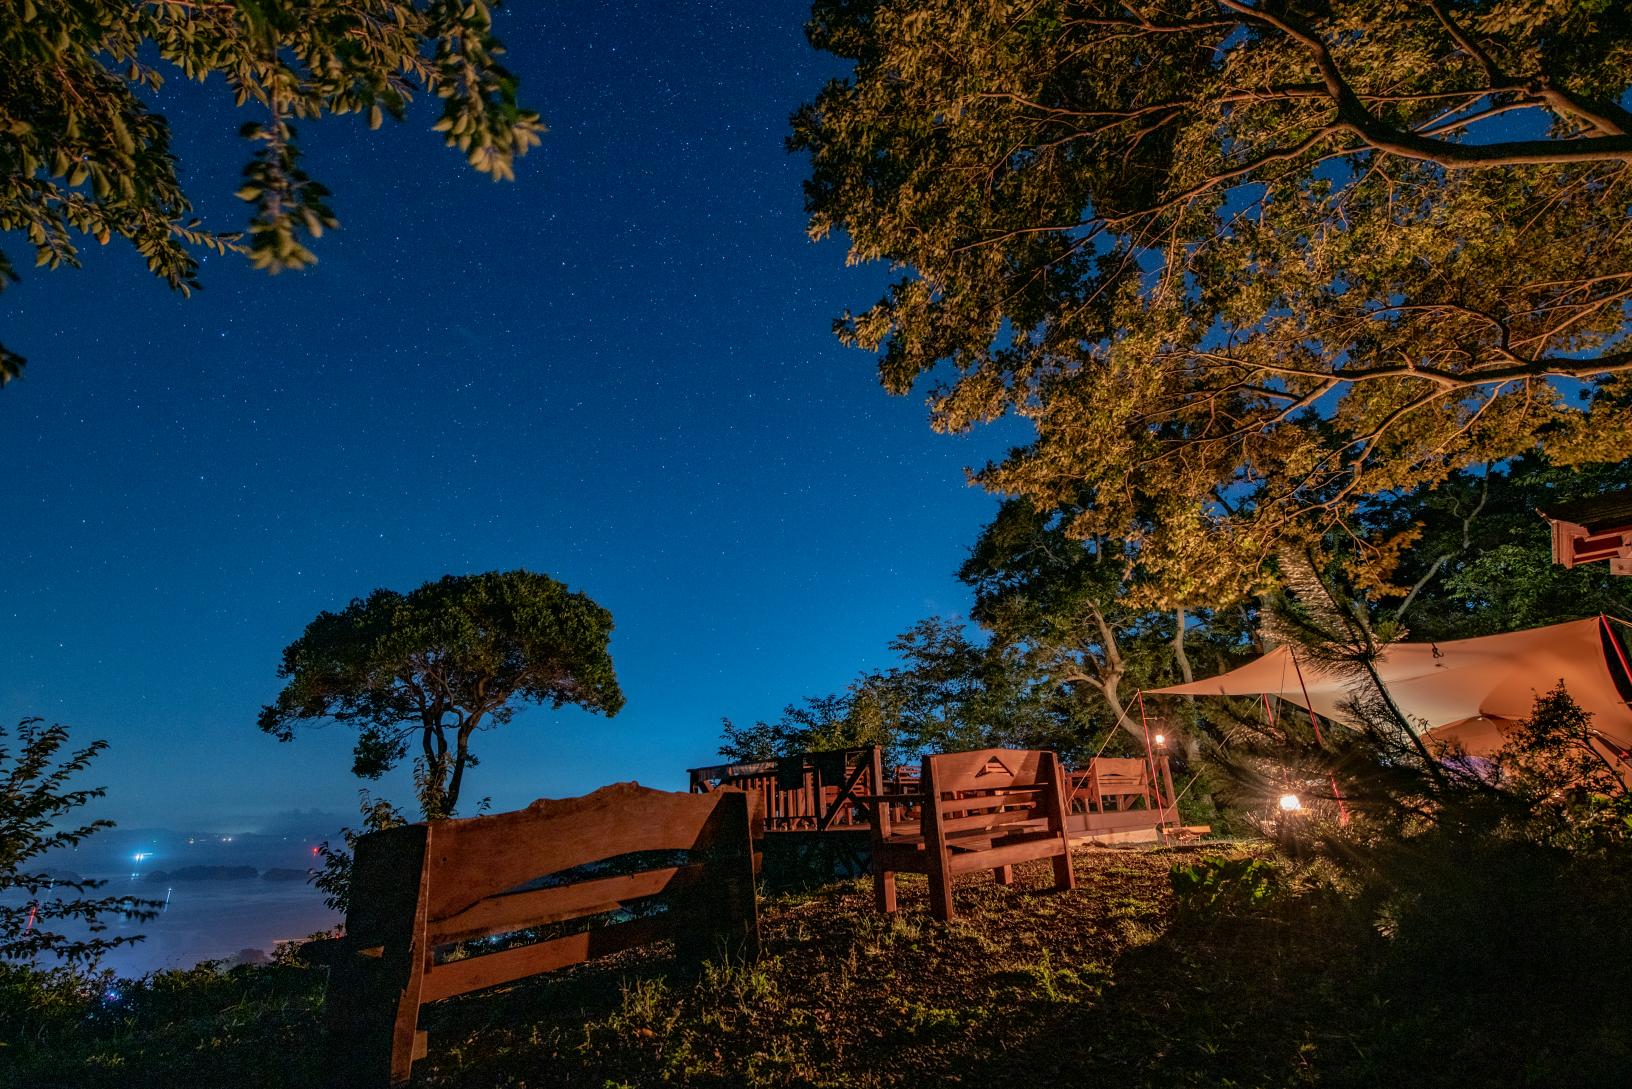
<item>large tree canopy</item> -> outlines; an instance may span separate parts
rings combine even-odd
[[[813,235],[844,231],[854,261],[887,260],[904,273],[875,306],[838,322],[845,340],[879,353],[883,384],[902,394],[930,375],[933,422],[952,431],[1015,412],[1035,425],[1035,440],[977,475],[985,486],[1073,513],[1072,533],[1132,543],[1157,598],[1217,603],[1246,587],[1288,540],[1347,530],[1367,497],[1429,485],[1460,467],[1544,447],[1556,462],[1620,458],[1631,430],[1627,302],[1632,299],[1632,115],[1621,105],[1632,79],[1632,25],[1614,5],[1576,0],[1334,0],[1324,3],[1169,0],[1163,3],[1054,0],[818,0],[809,34],[818,47],[854,61],[854,78],[834,82],[795,117],[793,143],[812,157],[807,203]]]
[[[197,286],[197,250],[243,249],[256,266],[273,271],[303,267],[315,259],[304,242],[336,224],[325,189],[299,166],[295,122],[330,114],[361,114],[376,129],[387,115],[400,120],[413,93],[423,92],[443,100],[435,129],[477,169],[497,179],[513,177],[513,160],[537,143],[543,126],[516,98],[516,80],[496,58],[504,51],[491,31],[490,0],[21,0],[0,6],[0,230],[21,231],[33,249],[37,267],[76,264],[78,234],[106,243],[115,235],[131,241],[155,274],[183,293]],[[246,237],[209,231],[189,214],[193,204],[181,185],[166,119],[149,107],[167,68],[197,81],[219,73],[237,103],[256,113],[241,131],[253,149],[238,196],[254,208]],[[24,360],[0,344],[0,384],[17,375]],[[0,253],[0,288],[16,274]]]
[[[507,724],[521,703],[573,704],[611,716],[624,704],[607,648],[614,622],[609,612],[587,597],[542,574],[519,570],[466,576],[448,576],[405,594],[381,589],[335,613],[322,612],[284,652],[278,675],[288,681],[274,702],[260,711],[259,728],[283,741],[292,740],[296,726],[331,721],[358,728],[353,771],[362,778],[377,778],[403,759],[417,739],[416,779],[424,815],[433,819],[452,816],[459,801],[465,769],[477,761],[470,744],[475,731]]]

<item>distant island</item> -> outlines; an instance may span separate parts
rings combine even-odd
[[[251,866],[200,865],[185,867],[171,871],[156,870],[149,873],[143,879],[149,883],[185,882],[193,881],[253,879],[259,876],[258,868]]]
[[[308,870],[282,867],[275,867],[262,871],[253,866],[241,865],[196,865],[169,871],[157,870],[146,874],[143,879],[148,883],[156,884],[180,882],[260,879],[281,882],[306,881],[309,875]]]

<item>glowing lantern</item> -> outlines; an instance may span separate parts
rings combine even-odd
[[[1159,747],[1165,745],[1165,735],[1159,733],[1154,736],[1154,744]]]
[[[1279,808],[1283,811],[1290,813],[1302,810],[1302,802],[1296,794],[1288,793],[1282,795],[1279,799]]]

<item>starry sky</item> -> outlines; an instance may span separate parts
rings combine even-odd
[[[504,809],[625,779],[683,790],[685,767],[714,762],[721,715],[752,721],[888,662],[887,639],[924,615],[960,613],[968,599],[951,574],[995,504],[962,475],[1019,437],[1005,428],[954,438],[931,433],[921,398],[889,398],[876,384],[872,358],[836,343],[831,319],[875,299],[888,270],[845,267],[843,242],[806,239],[800,188],[807,164],[784,150],[788,114],[841,69],[803,40],[804,3],[739,0],[735,3],[515,3],[498,20],[525,97],[552,129],[506,185],[476,175],[430,131],[432,104],[373,134],[349,117],[302,129],[308,171],[331,188],[342,229],[319,240],[316,269],[271,278],[230,257],[206,261],[203,292],[184,300],[150,277],[128,246],[90,247],[83,270],[33,273],[0,297],[5,343],[30,359],[27,376],[0,391],[0,635],[0,721],[39,714],[111,743],[87,780],[109,787],[98,811],[127,825],[249,830],[290,810],[356,813],[347,734],[328,728],[282,745],[255,730],[255,711],[276,692],[278,655],[314,615],[382,586],[405,590],[443,574],[523,567],[548,573],[610,608],[618,624],[611,647],[629,705],[616,719],[532,709],[481,741],[467,794]],[[230,230],[246,217],[232,193],[247,152],[222,84],[186,85],[174,76],[157,101],[174,126],[186,183],[208,224]],[[411,798],[401,774],[376,788],[401,803]],[[8,236],[0,243],[25,270],[27,249]]]

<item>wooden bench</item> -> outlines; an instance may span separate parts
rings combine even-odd
[[[1057,756],[1049,751],[987,749],[923,757],[919,792],[872,795],[873,858],[877,907],[884,912],[896,911],[895,874],[903,872],[927,874],[932,915],[944,920],[953,918],[952,882],[955,875],[990,868],[999,884],[1012,883],[1012,864],[1035,859],[1052,858],[1056,889],[1075,887],[1066,822],[1067,781]],[[920,822],[897,822],[892,815],[893,806],[921,803]]]
[[[755,956],[758,944],[755,829],[761,824],[743,791],[724,790],[704,795],[668,793],[623,782],[578,798],[538,801],[524,810],[487,817],[416,824],[364,836],[357,841],[345,939],[330,956],[327,1077],[332,1086],[401,1085],[427,1045],[417,1023],[421,1005],[517,980],[670,937],[683,957]],[[534,941],[484,953],[481,940],[505,935]],[[450,946],[465,954],[457,960],[441,956]]]
[[[1144,759],[1096,757],[1086,767],[1071,773],[1073,789],[1071,803],[1073,809],[1085,812],[1130,811],[1136,804],[1146,809],[1152,808],[1154,786],[1151,780],[1149,764]]]

